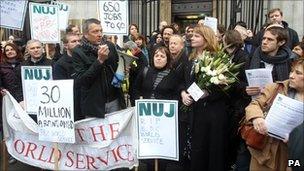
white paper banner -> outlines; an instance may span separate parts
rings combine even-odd
[[[136,157],[136,144],[133,133],[134,131],[134,120],[133,122],[134,107],[106,115],[105,119],[98,119],[92,118],[79,121],[75,123],[76,137],[76,143],[74,144],[58,143],[59,154],[59,170],[109,170],[124,167],[131,168],[138,165],[138,161]],[[54,170],[54,150],[52,142],[38,141],[37,125],[21,108],[14,98],[8,93],[3,100],[3,124],[5,141],[8,151],[13,157],[22,162],[45,169]]]
[[[30,24],[31,30],[31,39],[35,39],[39,40],[44,43],[59,43],[60,41],[59,20],[58,9],[58,5],[39,4],[37,3],[29,3]]]
[[[98,0],[98,4],[99,16],[103,29],[103,33],[111,35],[112,34],[120,34],[127,35],[128,33],[128,1],[126,0],[112,0],[108,1],[104,0]]]

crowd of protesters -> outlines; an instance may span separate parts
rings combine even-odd
[[[284,87],[282,94],[303,102],[304,98],[304,42],[299,40],[297,32],[290,28],[283,18],[283,12],[277,8],[268,12],[268,22],[257,34],[253,34],[242,21],[238,22],[228,30],[219,24],[217,34],[202,21],[187,26],[183,33],[176,23],[169,24],[163,21],[159,24],[159,28],[148,37],[140,34],[138,26],[134,24],[129,25],[129,35],[123,38],[124,45],[120,47],[117,43],[117,36],[103,36],[102,31],[102,26],[99,20],[92,18],[84,21],[81,34],[77,25],[70,25],[67,29],[62,41],[64,50],[60,54],[60,46],[54,44],[53,53],[46,53],[42,43],[38,40],[29,40],[23,48],[17,46],[13,41],[3,42],[1,49],[0,80],[1,94],[5,94],[4,88],[23,106],[23,97],[21,79],[21,66],[53,66],[53,79],[74,79],[74,94],[75,120],[91,117],[103,118],[105,114],[123,109],[134,105],[135,100],[140,98],[149,99],[155,99],[178,100],[180,105],[189,106],[192,110],[185,111],[179,110],[179,160],[176,164],[184,170],[208,170],[212,171],[235,170],[299,170],[303,169],[304,163],[303,137],[304,137],[303,123],[292,132],[289,140],[283,141],[270,137],[264,150],[258,150],[248,147],[238,134],[239,121],[245,116],[247,121],[252,122],[256,131],[262,134],[268,134],[262,107],[273,92],[275,87],[281,83]],[[194,62],[200,54],[206,51],[213,53],[219,50],[223,46],[225,51],[230,57],[232,62],[238,64],[243,63],[239,70],[238,80],[227,94],[215,88],[204,90],[204,95],[195,102],[187,90],[192,83],[197,81],[194,74]],[[112,80],[118,65],[119,57],[117,51],[128,50],[139,59],[132,63],[126,70],[128,77],[128,90],[124,91],[119,87],[113,85]],[[263,88],[259,87],[249,87],[246,78],[245,69],[271,68],[274,83]],[[288,159],[299,159],[302,167],[287,167]],[[160,170],[165,170],[169,161],[160,160]],[[153,170],[153,162],[146,160],[147,170]],[[259,96],[255,100],[251,100],[253,96]]]

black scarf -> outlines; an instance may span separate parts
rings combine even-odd
[[[97,45],[90,43],[83,35],[83,38],[81,40],[81,46],[86,50],[92,52],[97,55],[98,49],[99,49],[99,45]]]
[[[285,80],[289,78],[290,65],[290,61],[289,57],[291,53],[291,51],[288,47],[284,46],[282,47],[280,47],[276,55],[274,56],[270,56],[262,52],[261,47],[258,47],[254,53],[252,57],[250,65],[250,69],[255,69],[263,67],[263,62],[265,62],[273,65],[273,72],[272,70],[274,81],[281,81]]]

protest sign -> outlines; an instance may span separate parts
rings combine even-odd
[[[37,93],[37,81],[44,80],[52,80],[52,67],[50,66],[22,66],[21,69],[22,86],[23,92],[23,97],[24,99],[26,112],[29,114],[36,115],[38,111],[37,104],[38,104]]]
[[[101,23],[103,27],[103,33],[106,34],[120,34],[127,35],[128,33],[128,1],[126,0],[117,0],[111,1],[99,0],[98,3],[99,16]]]
[[[216,35],[217,33],[217,25],[218,21],[217,18],[211,17],[205,17],[204,24],[204,25],[209,27],[213,30]]]
[[[136,157],[136,150],[134,130],[134,123],[133,119],[134,113],[134,108],[130,108],[106,115],[104,119],[90,118],[76,122],[75,125],[76,134],[75,135],[76,141],[74,144],[58,143],[59,155],[59,170],[113,170],[111,169],[126,167],[130,169],[133,167],[138,165],[138,161]],[[45,169],[52,170],[54,169],[54,152],[55,150],[52,142],[40,141],[38,139],[38,126],[25,112],[12,96],[8,93],[4,96],[3,117],[3,128],[6,146],[10,155],[22,162],[27,164]]]
[[[44,43],[59,43],[60,41],[59,21],[58,10],[58,5],[39,4],[37,3],[29,3],[30,24],[31,30],[31,39],[35,39],[39,40]]]
[[[38,92],[37,94],[38,102],[36,105],[38,106],[37,121],[39,128],[39,140],[44,141],[56,142],[67,143],[74,143],[75,141],[74,121],[73,90],[73,80],[58,80],[54,81],[50,80],[48,81],[38,81],[37,88]]]
[[[69,4],[64,3],[56,1],[52,1],[53,6],[54,5],[58,5],[59,10],[58,13],[60,17],[59,24],[59,29],[65,31],[66,27],[67,29],[69,17],[70,8],[71,8]]]
[[[178,102],[173,100],[151,100],[143,99],[141,100],[136,100],[136,120],[138,143],[137,150],[137,157],[140,159],[154,159],[159,158],[178,161],[179,159],[178,131]]]
[[[6,28],[10,29],[23,30],[24,21],[26,12],[27,5],[28,1],[27,0],[19,1],[15,1],[3,0],[1,1],[0,2],[0,27]]]

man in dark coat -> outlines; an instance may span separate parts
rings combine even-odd
[[[72,56],[74,71],[75,69],[74,77],[81,87],[81,112],[87,117],[96,117],[103,118],[105,114],[119,110],[125,107],[124,102],[122,91],[118,88],[114,87],[111,83],[118,65],[118,55],[116,50],[114,44],[107,42],[102,42],[102,27],[99,20],[92,18],[86,20],[83,25],[83,36],[81,41],[81,45],[77,46],[73,51]]]
[[[51,66],[53,65],[52,60],[46,58],[46,56],[43,52],[43,48],[42,43],[38,40],[33,40],[35,39],[31,40],[30,40],[27,42],[26,49],[28,52],[30,56],[29,58],[21,63],[22,66]]]
[[[281,81],[285,80],[289,78],[290,66],[291,59],[289,57],[292,51],[286,45],[288,38],[288,34],[285,28],[279,25],[275,24],[267,27],[263,36],[262,45],[257,48],[254,53],[251,59],[250,64],[250,69],[266,68],[272,69],[272,73],[273,81]],[[258,87],[246,87],[246,91],[248,95],[253,96],[258,95],[262,90]]]
[[[55,80],[66,79],[73,79],[71,75],[75,72],[74,71],[72,60],[72,51],[76,46],[80,44],[80,39],[79,35],[71,33],[68,33],[63,39],[64,47],[66,51],[64,53],[60,59],[55,63],[53,73],[53,77]],[[79,120],[84,118],[81,112],[80,103],[80,97],[81,93],[80,92],[80,88],[79,83],[78,85],[76,81],[74,81],[74,118],[75,120]]]
[[[284,21],[283,20],[283,13],[279,8],[275,8],[270,10],[267,15],[268,18],[271,23],[276,23],[281,25],[287,30],[288,34],[288,40],[286,43],[287,46],[291,49],[299,42],[299,38],[298,35],[296,31],[288,27],[288,23]],[[254,42],[253,43],[255,47],[257,47],[261,45],[265,29],[263,29],[259,32],[258,32],[254,38]]]

